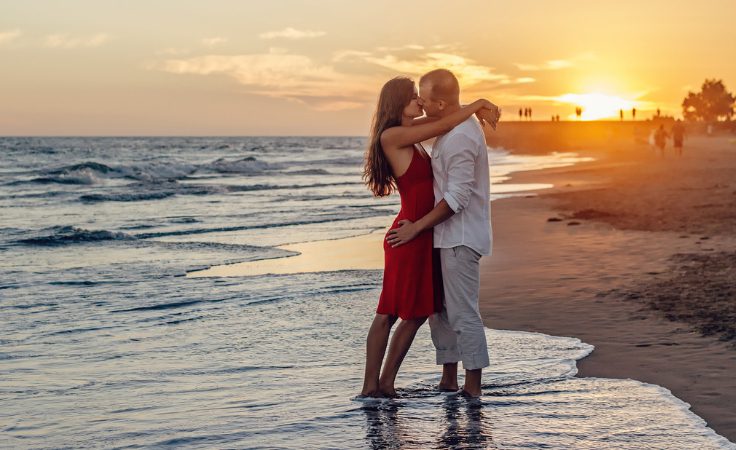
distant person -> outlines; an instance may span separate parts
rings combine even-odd
[[[559,122],[560,120],[560,116],[558,115],[556,115],[556,121]]]
[[[660,125],[656,131],[654,135],[654,139],[655,145],[659,150],[661,156],[664,156],[664,152],[668,135],[667,131],[665,130],[663,125]]]
[[[518,115],[519,113],[519,118],[520,122],[522,120],[523,112],[522,108],[519,108]]]
[[[656,113],[656,117],[659,117],[657,118],[661,117],[661,112],[659,108],[657,108]]]
[[[624,119],[624,113],[623,109],[620,109],[619,113],[620,119],[620,121],[623,121]]]
[[[675,123],[672,128],[672,135],[675,152],[678,156],[682,156],[683,145],[684,137],[685,130],[682,122],[679,118]]]
[[[532,120],[532,108],[529,108],[529,120]]]
[[[637,112],[636,108],[632,108],[632,120],[636,120],[636,112]]]
[[[424,119],[423,101],[419,97],[414,82],[409,78],[397,77],[384,84],[380,94],[365,159],[363,180],[375,196],[382,197],[398,191],[401,197],[401,210],[393,223],[392,228],[408,220],[417,221],[435,208],[432,161],[420,142],[449,133],[456,127],[476,127],[483,137],[479,124],[471,118],[474,113],[494,127],[500,114],[498,108],[487,100],[478,100],[468,106],[461,107],[458,100],[450,106],[440,100],[441,107],[448,106],[442,115],[428,114]],[[394,381],[403,360],[419,328],[429,316],[442,310],[441,272],[434,258],[432,226],[417,234],[414,239],[397,248],[384,241],[385,263],[382,290],[374,318],[367,336],[365,376],[361,395],[372,397],[395,396]],[[385,363],[381,369],[391,328],[401,318],[389,345]],[[467,184],[471,180],[458,180]]]

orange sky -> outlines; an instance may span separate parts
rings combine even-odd
[[[578,103],[585,106],[584,118],[603,117],[621,107],[637,106],[644,118],[659,106],[665,114],[679,115],[679,104],[689,89],[697,89],[705,78],[721,78],[732,92],[736,89],[736,66],[732,46],[736,4],[733,0],[685,1],[570,1],[564,0],[464,1],[450,7],[447,1],[378,1],[366,2],[328,1],[222,1],[169,0],[116,2],[95,0],[35,1],[5,0],[0,5],[0,135],[366,135],[379,87],[396,74],[417,77],[431,68],[448,67],[460,77],[465,101],[484,95],[502,106],[505,119],[516,119],[519,106],[533,107],[535,119],[548,120],[553,113],[568,119]]]

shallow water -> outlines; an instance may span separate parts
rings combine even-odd
[[[0,144],[4,157],[0,169],[0,399],[0,447],[45,448],[185,446],[195,448],[735,448],[716,435],[665,390],[631,380],[574,379],[575,362],[592,348],[572,338],[488,330],[493,368],[484,374],[484,399],[477,403],[433,391],[438,377],[427,328],[423,327],[398,378],[401,397],[395,400],[355,401],[361,383],[364,340],[379,293],[381,271],[346,271],[240,278],[184,278],[187,271],[215,264],[287,256],[274,245],[363,234],[386,226],[397,209],[397,199],[373,200],[360,183],[362,138],[249,138],[3,139]],[[512,171],[576,162],[574,155],[522,158],[496,151],[491,156],[496,183]]]

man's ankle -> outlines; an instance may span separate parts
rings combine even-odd
[[[457,380],[444,380],[444,379],[439,382],[439,388],[442,390],[451,390],[455,391],[458,390],[458,384]]]
[[[465,384],[463,388],[465,391],[474,396],[478,396],[481,392],[482,380],[482,369],[477,369],[475,370],[466,370],[465,375]]]

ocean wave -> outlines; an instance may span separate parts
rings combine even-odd
[[[174,217],[169,219],[169,223],[183,224],[198,223],[202,221],[193,217]]]
[[[177,230],[157,232],[141,233],[134,236],[139,239],[147,239],[170,236],[175,236],[199,234],[218,233],[249,230],[254,229],[263,229],[315,224],[344,221],[370,217],[385,216],[386,212],[382,210],[365,208],[367,209],[346,217],[345,213],[326,216],[316,217],[312,219],[306,219],[289,221],[285,221],[277,223],[266,223],[247,225],[240,225],[206,228],[198,228],[183,230]]]
[[[211,163],[201,166],[198,170],[198,172],[210,170],[217,173],[228,174],[259,174],[263,172],[280,168],[281,166],[261,161],[251,156],[235,160],[229,160],[223,157],[216,160]]]
[[[17,243],[28,245],[45,246],[57,246],[70,244],[92,242],[116,240],[132,240],[136,239],[135,237],[124,233],[105,230],[88,230],[71,226],[56,226],[40,230],[36,236],[18,240]]]
[[[232,252],[242,256],[247,255],[260,255],[273,258],[274,254],[282,257],[295,255],[299,253],[291,251],[279,249],[272,247],[265,247],[240,244],[231,244],[215,242],[202,242],[194,241],[178,242],[156,241],[148,241],[148,244],[158,247],[176,250],[191,251],[217,250],[221,251]]]
[[[269,184],[237,185],[216,185],[180,184],[175,181],[170,181],[165,184],[152,184],[148,183],[138,184],[133,184],[123,187],[130,192],[83,194],[77,198],[84,203],[108,202],[130,202],[165,199],[177,195],[190,195],[195,196],[244,192],[286,190],[297,191],[303,189],[310,189],[327,187],[363,185],[359,182],[345,182],[279,185]],[[352,198],[349,193],[340,197]],[[362,198],[366,195],[360,195],[353,198]],[[324,198],[334,198],[334,196],[324,196]]]
[[[87,169],[102,173],[116,172],[117,170],[111,167],[104,164],[92,161],[88,161],[81,163],[65,166],[47,171],[47,173],[52,174],[62,174]]]
[[[135,307],[126,309],[112,310],[109,312],[114,313],[130,312],[143,311],[152,311],[172,309],[180,308],[197,304],[202,303],[212,303],[217,302],[222,300],[217,299],[213,300],[192,300],[175,302],[165,303],[143,306]]]
[[[335,200],[335,195],[321,194],[317,194],[311,195],[307,194],[303,195],[286,194],[274,199],[275,202],[286,201],[302,201],[307,202],[329,200]],[[370,199],[370,193],[367,192],[363,193],[352,194],[344,193],[340,194],[340,200],[346,200],[350,199],[363,200]],[[363,205],[348,205],[348,207],[371,207],[376,205],[374,204],[367,204]]]
[[[87,194],[79,195],[79,200],[86,203],[105,202],[130,202],[165,199],[177,195],[205,195],[226,193],[230,191],[229,187],[225,185],[209,185],[183,184],[179,183],[175,180],[168,180],[162,183],[143,182],[130,184],[115,190],[125,189],[125,192],[118,192]]]
[[[165,162],[148,162],[144,164],[125,166],[120,168],[121,174],[126,178],[140,181],[146,183],[152,184],[166,182],[171,182],[177,180],[184,179],[198,170],[199,166],[195,164],[174,161],[169,161]]]
[[[99,184],[109,179],[127,179],[153,183],[182,179],[197,171],[199,166],[187,163],[167,162],[149,162],[137,165],[125,165],[114,167],[94,161],[86,161],[81,163],[58,167],[41,172],[41,176],[26,181],[22,180],[14,183],[30,182],[43,184],[52,183],[90,185]]]
[[[299,170],[284,172],[284,174],[289,175],[330,175],[332,174],[328,171],[324,169],[301,169],[303,170]]]
[[[344,186],[349,186],[362,185],[362,182],[333,182],[331,183],[318,183],[299,185],[294,184],[292,185],[278,185],[266,184],[231,186],[226,186],[226,189],[231,192],[255,191],[258,190],[292,190],[327,187]]]
[[[116,202],[130,202],[150,200],[157,200],[170,197],[176,194],[176,192],[169,191],[167,192],[131,193],[113,194],[88,194],[78,197],[81,201],[90,203],[99,202],[115,201]]]
[[[89,287],[102,285],[117,284],[127,284],[130,282],[126,280],[105,280],[101,281],[95,280],[96,281],[84,280],[74,280],[66,281],[60,280],[62,281],[51,281],[46,284],[57,286],[68,286]]]
[[[334,166],[350,166],[358,168],[362,167],[363,161],[361,157],[357,156],[348,156],[346,157],[332,157],[328,159],[319,159],[311,160],[310,164],[321,166],[327,165]]]
[[[88,161],[82,163],[64,166],[46,171],[43,176],[29,180],[30,182],[44,184],[50,183],[87,185],[98,184],[106,177],[114,174],[121,175],[120,171],[107,165],[92,161]]]
[[[201,164],[173,161],[160,162],[154,161],[130,165],[112,166],[94,161],[87,161],[53,168],[42,171],[34,178],[23,180],[15,180],[5,184],[13,185],[30,183],[45,184],[97,185],[111,179],[129,179],[151,184],[163,183],[185,179],[196,173],[256,175],[274,170],[283,169],[282,165],[265,162],[250,156],[244,158],[232,160],[222,157],[208,163]],[[317,170],[314,174],[324,174]]]

